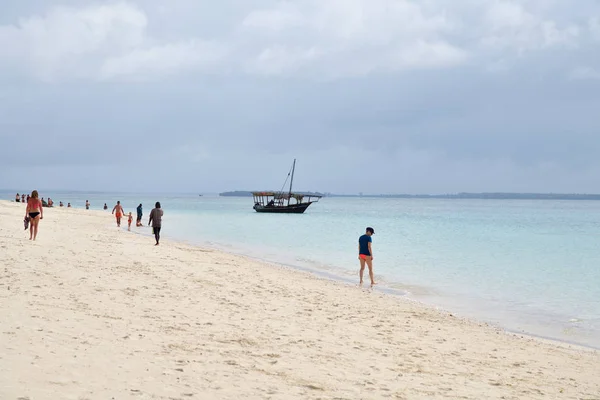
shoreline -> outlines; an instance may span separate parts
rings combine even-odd
[[[156,248],[150,237],[109,227],[115,218],[100,211],[73,208],[45,213],[36,243],[24,239],[21,206],[0,201],[0,259],[5,266],[0,284],[0,316],[4,322],[0,352],[0,393],[7,398],[100,398],[142,396],[162,399],[207,396],[213,398],[299,398],[421,398],[540,398],[557,397],[572,399],[596,396],[600,391],[600,356],[596,350],[507,332],[403,297],[355,287],[288,266],[261,262],[249,258],[166,239]]]
[[[484,310],[469,313],[458,310],[460,303],[444,303],[440,294],[435,292],[435,288],[423,286],[409,286],[396,282],[390,282],[385,280],[380,281],[374,291],[395,297],[402,301],[410,301],[437,311],[454,315],[477,324],[482,323],[508,334],[537,339],[547,342],[552,342],[558,345],[572,346],[593,351],[600,351],[600,345],[594,345],[575,340],[570,340],[565,337],[559,337],[548,334],[532,332],[526,329],[522,330],[511,328],[509,323],[496,322],[485,319],[489,312]],[[358,284],[354,284],[349,274],[343,275],[341,270],[335,270],[331,272],[326,269],[314,268],[291,261],[284,261],[262,258],[258,256],[247,254],[241,249],[235,248],[235,244],[214,244],[202,243],[202,240],[186,240],[178,238],[170,238],[166,240],[174,243],[218,252],[243,258],[252,262],[267,264],[271,266],[288,268],[293,271],[297,271],[342,284],[351,287],[358,288]],[[78,210],[90,213],[95,213],[99,216],[107,216],[107,210],[97,209],[86,210],[84,206],[72,206],[71,210]],[[152,237],[151,233],[140,232],[133,224],[130,233],[146,237]],[[122,232],[127,232],[126,219],[121,228]],[[54,207],[49,209],[70,210],[66,206],[62,208]],[[409,288],[417,288],[419,293],[415,294]],[[114,225],[114,217],[107,226]],[[17,204],[9,200],[0,200],[8,203]],[[543,329],[543,324],[538,323],[535,325]],[[369,290],[367,284],[361,289]],[[142,230],[148,227],[144,224]],[[395,285],[400,287],[393,287],[389,285]],[[111,216],[109,207],[108,215]]]
[[[437,292],[435,287],[408,285],[397,282],[378,279],[379,282],[375,290],[398,298],[402,300],[413,301],[424,306],[443,312],[450,313],[476,323],[483,323],[509,334],[540,339],[570,346],[575,346],[600,352],[600,344],[585,343],[584,340],[571,340],[564,335],[554,334],[541,322],[522,329],[510,326],[523,324],[515,319],[494,320],[488,317],[491,311],[486,309],[470,310],[465,309],[461,301],[444,301],[445,294]],[[203,240],[187,240],[179,238],[168,238],[171,242],[219,252],[244,258],[253,262],[265,263],[274,266],[282,266],[318,277],[345,284],[350,287],[358,287],[348,273],[344,274],[345,270],[310,267],[296,260],[287,260],[269,259],[254,255],[245,253],[242,248],[237,248],[236,244],[224,243],[217,244],[207,243]],[[87,210],[82,206],[72,206],[71,210],[78,210],[90,213],[95,213],[99,216],[106,216],[107,210],[94,208]],[[151,233],[140,232],[133,224],[131,233],[151,237]],[[66,206],[62,208],[56,206],[50,209],[69,210]],[[0,200],[12,204],[22,204],[7,200]],[[121,229],[126,233],[126,220]],[[107,227],[114,223],[114,217]],[[368,284],[362,289],[367,290]],[[559,331],[558,325],[554,330]],[[410,290],[416,288],[417,292]],[[110,207],[107,214],[110,215]],[[145,224],[142,228],[146,228]]]
[[[535,338],[545,341],[549,341],[570,346],[574,346],[600,352],[600,346],[549,334],[537,333],[526,329],[520,330],[516,328],[511,328],[509,322],[504,323],[500,321],[496,322],[485,319],[491,311],[484,309],[468,312],[464,310],[459,310],[461,302],[443,302],[444,294],[440,294],[434,287],[408,285],[379,278],[375,291],[396,297],[403,301],[411,301],[439,311],[453,314],[476,323],[483,323],[510,334]],[[237,248],[235,244],[211,244],[198,240],[169,239],[175,242],[243,257],[254,262],[258,262],[276,266],[283,266],[292,270],[309,274],[353,287],[358,288],[358,284],[352,279],[350,274],[344,274],[345,270],[337,269],[328,270],[324,268],[310,267],[299,262],[263,258],[245,253],[243,249]],[[541,323],[534,324],[540,332],[545,326]],[[362,290],[367,290],[369,285],[365,285]],[[513,325],[519,324],[513,320]],[[135,234],[146,235],[140,232]],[[358,267],[355,275],[358,276]]]
[[[370,289],[368,284],[361,288],[352,280],[339,275],[315,268],[304,267],[299,265],[267,260],[240,252],[225,250],[217,246],[212,246],[196,244],[177,240],[170,239],[172,242],[221,252],[275,267],[282,267],[294,271],[310,274],[322,279],[341,284],[351,288],[366,290],[375,290],[379,293],[396,298],[400,301],[412,302],[419,305],[436,311],[441,313],[452,314],[457,317],[476,324],[484,324],[490,327],[498,330],[510,335],[526,337],[561,346],[577,348],[584,350],[595,351],[600,351],[600,347],[539,334],[511,329],[496,323],[488,322],[474,317],[466,316],[459,312],[443,305],[425,301],[419,298],[421,296],[412,294],[407,290],[387,286],[385,282],[377,284],[375,289]],[[145,236],[142,232],[137,234]]]

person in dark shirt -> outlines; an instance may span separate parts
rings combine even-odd
[[[163,213],[163,211],[161,208],[160,202],[156,202],[155,208],[151,210],[149,217],[149,221],[148,226],[152,223],[153,231],[155,238],[156,242],[155,246],[159,245],[161,225]]]
[[[137,211],[137,215],[136,226],[142,226],[142,219],[143,213],[142,204],[140,203],[136,210]]]
[[[359,237],[358,243],[358,247],[359,253],[358,258],[360,262],[360,285],[364,284],[363,283],[363,276],[365,267],[365,263],[369,269],[369,275],[371,282],[371,286],[375,285],[376,283],[374,279],[373,268],[372,263],[373,259],[372,242],[372,237],[371,237],[374,233],[374,229],[367,226],[365,234]]]

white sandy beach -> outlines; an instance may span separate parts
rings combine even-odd
[[[600,399],[600,355],[595,351],[503,333],[497,329],[389,295],[319,278],[310,274],[258,262],[238,256],[176,243],[164,238],[157,248],[152,238],[117,229],[110,212],[60,208],[45,209],[37,241],[31,242],[22,222],[25,205],[2,201],[0,207],[0,400],[31,399],[424,399]],[[163,223],[168,225],[168,209]]]

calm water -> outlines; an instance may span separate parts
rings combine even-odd
[[[110,211],[116,200],[121,200],[125,210],[134,212],[140,202],[144,203],[144,222],[155,201],[161,201],[164,211],[163,236],[227,250],[332,275],[341,279],[357,282],[357,240],[367,226],[374,226],[376,233],[373,237],[375,274],[381,284],[376,290],[396,289],[413,298],[516,331],[600,347],[600,202],[584,201],[468,200],[344,198],[325,198],[313,205],[303,215],[279,215],[259,214],[253,211],[251,198],[186,195],[179,196],[83,193],[40,193],[81,208],[87,198],[99,210],[106,201]],[[114,223],[107,215],[107,224]],[[12,198],[7,192],[2,198]]]

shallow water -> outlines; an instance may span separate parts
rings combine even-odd
[[[324,198],[301,215],[258,214],[252,210],[252,198],[187,195],[169,196],[164,195],[56,192],[39,194],[81,208],[88,198],[96,210],[106,202],[111,210],[116,200],[121,200],[125,210],[134,212],[140,202],[144,203],[144,222],[155,201],[161,201],[164,213],[162,236],[240,253],[270,261],[316,270],[343,279],[357,280],[357,240],[367,226],[374,226],[376,233],[373,238],[375,274],[382,286],[406,291],[411,297],[452,310],[460,314],[496,324],[508,329],[600,348],[600,255],[598,241],[600,234],[600,202],[588,201],[402,199],[360,198]],[[11,199],[10,193],[5,193],[2,198]],[[113,222],[107,215],[107,224]]]

